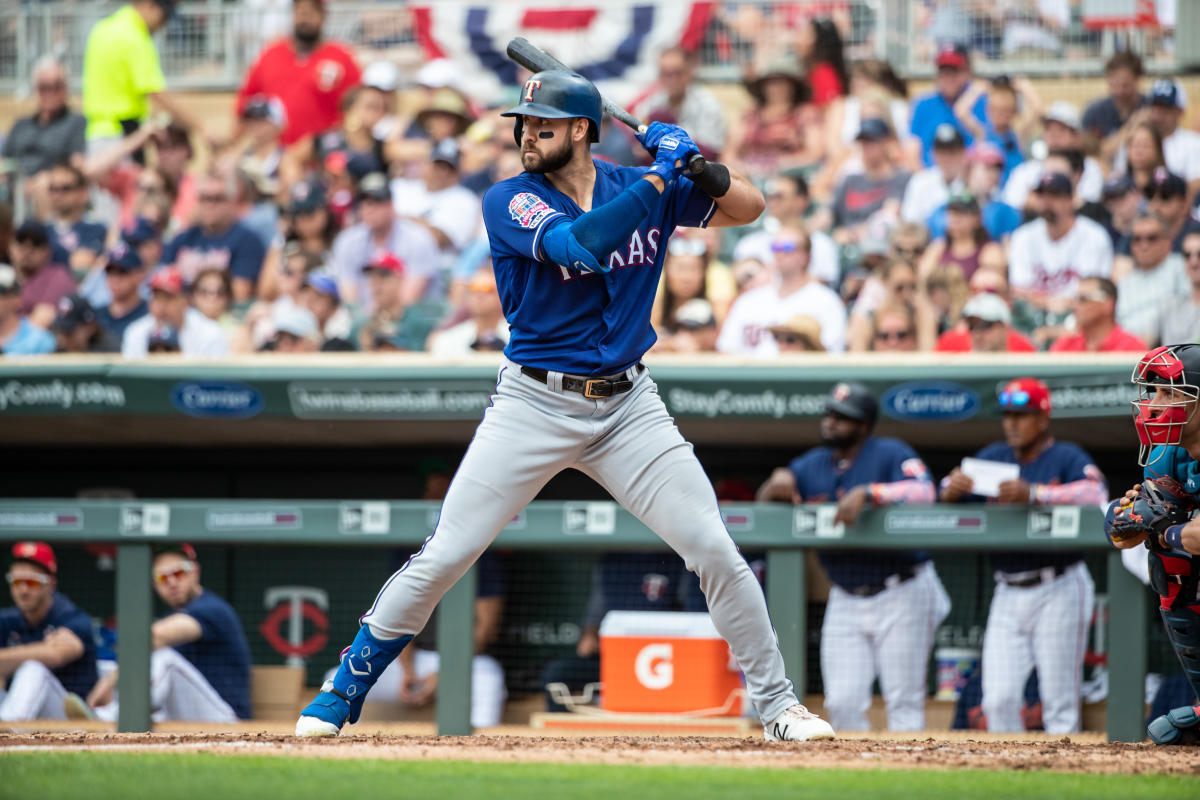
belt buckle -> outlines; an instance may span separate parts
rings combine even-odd
[[[583,394],[586,398],[593,399],[604,399],[612,394],[606,394],[594,393],[593,385],[604,385],[609,383],[607,379],[586,379]]]

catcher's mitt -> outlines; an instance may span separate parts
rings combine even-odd
[[[1177,481],[1169,477],[1143,481],[1137,497],[1130,502],[1122,498],[1111,504],[1105,517],[1105,532],[1113,543],[1122,542],[1143,534],[1156,537],[1171,526],[1187,522],[1196,508],[1195,498]]]

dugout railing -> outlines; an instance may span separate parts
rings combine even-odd
[[[787,668],[800,694],[805,690],[806,616],[805,554],[808,550],[839,549],[970,551],[1071,549],[1105,553],[1108,605],[1105,640],[1114,644],[1108,651],[1107,738],[1113,741],[1141,741],[1144,736],[1144,685],[1150,592],[1126,569],[1103,535],[1100,509],[1089,507],[1006,508],[962,505],[903,506],[865,511],[852,529],[832,524],[834,505],[786,506],[753,504],[721,505],[730,534],[741,549],[766,551],[766,597]],[[281,526],[277,501],[83,501],[76,499],[0,500],[0,541],[39,539],[53,543],[116,544],[116,614],[120,628],[119,731],[145,731],[151,729],[149,693],[150,629],[152,610],[151,563],[154,546],[171,540],[203,545],[312,546],[336,548],[418,546],[436,523],[437,503],[417,501],[385,502],[288,502],[289,516]],[[667,549],[665,545],[634,517],[611,502],[534,502],[501,532],[494,546],[512,550],[606,551]],[[473,568],[445,597],[439,607],[440,677],[436,702],[436,721],[439,734],[468,734],[475,572]]]

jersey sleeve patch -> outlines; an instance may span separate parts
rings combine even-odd
[[[911,479],[925,479],[928,477],[926,467],[920,458],[908,458],[901,463],[901,470],[904,475]]]
[[[548,204],[536,195],[526,192],[520,192],[512,197],[508,205],[509,214],[514,221],[523,228],[533,230],[554,211]]]

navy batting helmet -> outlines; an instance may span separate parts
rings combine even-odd
[[[514,129],[514,137],[519,147],[523,129],[522,116],[552,119],[584,118],[590,120],[590,141],[598,142],[603,106],[600,93],[591,82],[579,74],[563,70],[544,70],[533,75],[523,86],[518,105],[502,113],[501,116],[518,118]]]

